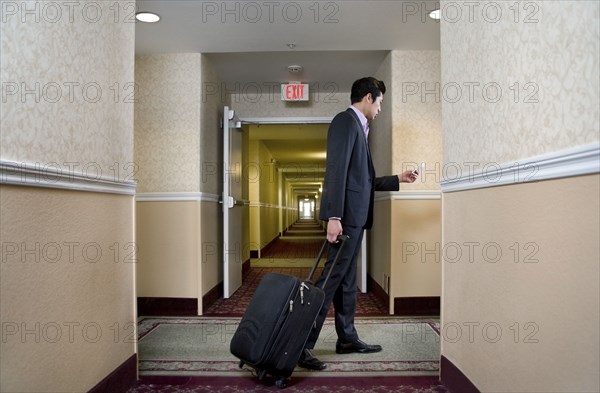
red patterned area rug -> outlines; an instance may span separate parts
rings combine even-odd
[[[437,377],[370,377],[318,378],[301,377],[293,378],[283,392],[324,393],[386,393],[390,392],[403,393],[443,393],[450,392],[439,382]],[[227,393],[250,392],[272,392],[281,390],[274,386],[274,380],[265,378],[262,382],[250,377],[235,378],[225,377],[143,377],[127,393],[209,393],[218,392]]]
[[[244,277],[242,286],[228,299],[220,298],[203,312],[203,316],[214,317],[241,317],[244,313],[262,277],[268,272],[276,272],[293,275],[302,278],[306,278],[311,268],[303,267],[274,267],[270,268],[262,267],[252,267],[247,275]],[[371,292],[363,293],[358,291],[357,298],[357,303],[356,316],[361,317],[385,316],[389,314],[389,311],[383,303]],[[322,268],[318,268],[315,274],[316,277],[321,274]],[[331,308],[328,316],[333,316],[333,308]]]

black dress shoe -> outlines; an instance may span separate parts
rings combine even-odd
[[[312,353],[309,349],[304,349],[298,362],[298,366],[309,369],[314,370],[323,370],[327,368],[327,365],[323,362],[317,359]]]
[[[357,340],[353,342],[347,343],[342,343],[339,339],[336,344],[336,354],[361,353],[369,353],[380,352],[383,348],[379,345],[370,345],[365,343],[360,340]]]

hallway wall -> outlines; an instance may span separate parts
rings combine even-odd
[[[250,140],[248,148],[249,154],[249,164],[246,172],[249,185],[250,194],[250,234],[248,247],[253,251],[257,251],[261,250],[273,240],[276,238],[279,232],[279,204],[278,197],[279,179],[276,170],[275,165],[271,163],[274,158],[271,153],[262,141],[258,140]],[[252,128],[257,126],[250,125],[249,132],[252,132]]]
[[[282,102],[279,93],[271,93],[269,88],[256,94],[245,93],[243,88],[239,91],[234,91],[230,96],[231,105],[235,110],[238,117],[242,119],[249,118],[267,118],[272,117],[276,118],[297,117],[328,117],[333,118],[337,113],[346,109],[350,104],[350,90],[351,86],[338,86],[334,85],[332,89],[324,92],[314,92],[310,93],[310,101],[306,102]]]
[[[266,91],[260,97],[233,91],[229,96],[213,89],[221,85],[210,64],[210,56],[198,54],[166,54],[136,56],[136,81],[139,85],[140,100],[136,108],[136,160],[140,167],[138,205],[138,240],[146,251],[141,264],[138,295],[142,297],[193,297],[195,287],[199,299],[221,281],[219,240],[220,234],[218,195],[221,166],[219,160],[213,161],[219,150],[220,140],[213,130],[218,130],[208,118],[219,112],[224,96],[240,118],[331,117],[350,106],[349,87],[337,87],[335,92],[312,93],[313,101],[286,103]],[[419,160],[441,162],[441,133],[438,119],[439,103],[421,102],[420,96],[410,96],[408,100],[402,95],[405,81],[439,81],[439,52],[391,52],[387,59],[388,69],[383,77],[391,92],[384,101],[385,109],[374,125],[370,139],[378,174],[396,173]],[[392,246],[407,241],[414,242],[439,241],[439,218],[431,222],[432,212],[439,212],[439,195],[434,177],[429,175],[426,182],[410,185],[407,192],[380,194],[376,206],[385,200],[392,204],[395,213],[379,220],[371,238],[370,274],[385,289],[384,274],[393,278],[390,292],[392,308],[394,297],[440,296],[440,264],[422,266],[419,261],[408,260],[401,265],[403,249]],[[260,229],[260,239],[246,238],[250,247],[243,247],[242,260],[248,260],[250,249],[257,245],[263,247],[277,234],[279,221],[276,207],[279,203],[276,188],[262,184],[267,180],[267,173],[261,173],[261,195],[249,191],[251,223]],[[418,209],[432,226],[418,236],[400,237],[400,232],[390,230],[402,226],[410,228],[414,223],[399,223],[395,217],[407,217],[405,210],[416,199],[423,202]],[[286,187],[284,202],[289,207],[284,222],[293,222],[297,214],[296,202]],[[413,293],[403,286],[406,278],[405,267],[410,277],[416,275],[428,283]],[[179,233],[184,222],[187,229],[204,225],[206,229],[197,234],[186,232],[185,238],[198,243],[191,245],[181,237],[176,239],[170,234]],[[176,203],[178,212],[168,220],[164,214],[167,204],[173,212]],[[199,209],[190,201],[200,202],[203,208]],[[390,250],[391,256],[380,254],[383,250]],[[195,269],[201,257],[202,269]],[[165,255],[176,256],[167,262]],[[438,199],[437,205],[431,203],[431,198]],[[159,288],[159,282],[171,283]],[[206,220],[208,212],[214,219]],[[422,190],[415,195],[412,190]],[[161,252],[153,252],[158,246]]]
[[[508,3],[497,2],[504,17],[494,22],[480,18],[442,23],[442,86],[473,86],[475,94],[469,100],[465,89],[461,100],[454,95],[443,96],[444,168],[449,169],[443,182],[443,266],[442,355],[455,365],[481,391],[529,392],[552,391],[598,391],[599,345],[599,221],[598,130],[600,126],[598,22],[600,7],[599,2],[581,1],[577,2],[535,2],[515,20],[515,9]]]
[[[440,83],[440,53],[436,51],[391,51],[384,61],[376,76],[384,80],[388,90],[382,106],[382,112],[371,126],[372,133],[369,138],[374,162],[378,175],[396,174],[423,161],[437,165],[442,161],[441,108],[440,101],[423,100],[420,92],[411,94],[414,84],[420,89],[422,83]],[[402,187],[400,193],[378,193],[374,213],[380,217],[369,236],[369,274],[390,294],[390,313],[394,312],[394,298],[439,297],[441,293],[441,266],[438,260],[423,265],[418,255],[405,256],[406,250],[398,245],[429,243],[439,244],[441,240],[441,204],[438,179],[431,173],[414,184]],[[246,94],[238,92],[231,95],[231,104],[240,118],[331,117],[350,106],[350,86],[335,86],[335,92],[315,93],[311,102],[281,103],[279,96],[271,94],[266,90],[257,95]],[[421,216],[411,215],[409,209],[416,203]],[[423,284],[407,288],[406,280]],[[409,230],[415,226],[419,229],[408,233],[397,229],[402,227]],[[386,214],[386,202],[394,213]],[[384,277],[391,277],[389,289]],[[410,216],[414,221],[400,222]],[[295,207],[296,202],[291,200],[291,205]]]
[[[441,242],[441,204],[438,180],[433,170],[427,169],[414,184],[401,183],[399,192],[376,192],[374,228],[369,232],[369,270],[373,279],[388,293],[390,300],[390,313],[414,313],[405,309],[395,309],[395,302],[401,302],[413,309],[426,311],[417,304],[437,302],[441,293],[441,275],[440,252],[434,247]],[[436,168],[442,159],[441,102],[435,99],[424,100],[421,89],[425,86],[434,86],[440,82],[440,51],[391,51],[385,59],[376,76],[385,82],[388,91],[384,98],[381,113],[372,124],[369,139],[374,163],[378,176],[397,174],[408,169],[414,169],[420,162],[426,162],[429,167]],[[423,244],[432,245],[430,255],[425,257],[422,253]]]
[[[136,170],[133,158],[133,109],[134,23],[103,18],[93,23],[82,18],[80,13],[50,21],[30,13],[22,22],[20,13],[4,15],[0,28],[2,61],[0,75],[4,93],[0,116],[0,235],[2,246],[2,262],[0,266],[0,303],[3,339],[0,345],[0,390],[16,392],[90,391],[114,371],[120,376],[116,388],[127,388],[136,378],[135,252],[133,200]],[[94,3],[103,15],[113,15],[112,4]]]
[[[220,95],[207,94],[207,87],[219,83],[215,70],[207,57],[198,53],[180,54],[136,55],[135,79],[139,89],[139,98],[135,108],[135,158],[139,168],[139,184],[136,198],[138,231],[137,240],[140,246],[140,263],[138,267],[138,297],[159,298],[196,298],[198,302],[198,314],[202,314],[202,297],[222,281],[221,260],[221,206],[218,202],[221,190],[221,135],[219,123],[223,105]]]

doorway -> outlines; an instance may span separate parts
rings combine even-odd
[[[312,219],[317,226],[319,203],[325,166],[327,123],[281,123],[275,124],[251,123],[247,125],[246,145],[244,146],[245,158],[247,198],[250,202],[248,237],[252,258],[261,258],[264,251],[288,231],[300,220]]]
[[[268,272],[273,271],[296,275],[302,278],[306,278],[326,237],[323,223],[318,219],[325,166],[327,133],[330,119],[304,119],[286,123],[285,118],[274,122],[256,122],[240,119],[243,133],[242,176],[242,199],[248,202],[247,216],[243,220],[242,238],[248,252],[242,285],[229,299],[222,299],[205,311],[205,315],[237,315],[242,313],[262,276]],[[374,316],[388,315],[388,310],[378,297],[366,292],[366,284],[359,293],[357,315]],[[366,258],[362,258],[365,268],[359,269],[358,275],[365,277],[358,282],[366,282]],[[315,273],[320,274],[321,266]]]

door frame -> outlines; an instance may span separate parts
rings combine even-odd
[[[283,124],[330,124],[333,119],[333,116],[327,116],[323,117],[238,117],[237,119],[243,124]],[[362,293],[367,293],[367,247],[366,236],[363,236],[363,240],[361,249],[357,263],[358,286]],[[280,201],[280,218],[282,213],[281,208],[281,198]],[[278,193],[282,193],[280,189]],[[280,227],[281,225],[281,218],[280,220]]]

